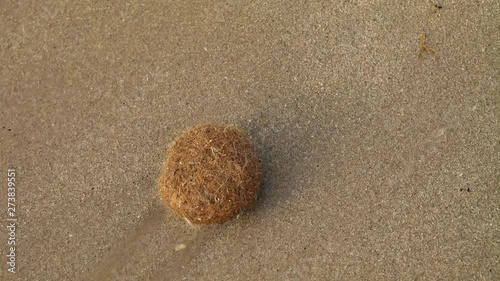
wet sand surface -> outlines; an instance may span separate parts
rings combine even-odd
[[[123,1],[114,5],[105,1],[4,1],[0,6],[0,130],[1,180],[5,188],[7,168],[15,166],[17,190],[16,274],[7,273],[6,189],[1,192],[1,280],[500,280],[499,203],[499,125],[500,5],[498,1],[376,1],[175,1]],[[265,175],[256,208],[223,225],[208,227],[191,226],[161,204],[156,187],[167,144],[186,127],[207,122],[235,124],[245,130],[257,149]]]

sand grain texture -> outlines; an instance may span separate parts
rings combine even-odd
[[[498,1],[442,1],[440,10],[430,1],[306,1],[125,1],[115,4],[105,1],[4,1],[0,6],[0,125],[1,185],[5,187],[5,170],[16,166],[18,193],[18,274],[7,276],[5,258],[6,243],[5,192],[0,192],[1,280],[433,280],[500,280],[499,209],[499,125],[500,5]],[[155,186],[163,163],[165,145],[186,127],[207,122],[235,124],[246,131],[262,161],[263,181],[255,209],[219,227],[194,228],[162,206]],[[419,57],[423,32],[426,46],[436,51]]]

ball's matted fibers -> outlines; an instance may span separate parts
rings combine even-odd
[[[247,137],[240,129],[230,126],[211,124],[203,124],[186,130],[170,144],[158,185],[159,192],[162,198],[174,212],[193,223],[204,224],[222,223],[243,211],[252,207],[257,198],[261,177],[261,168],[257,154]]]

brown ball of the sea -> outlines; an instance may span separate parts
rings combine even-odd
[[[158,184],[159,193],[164,202],[176,213],[190,222],[196,224],[210,224],[223,223],[242,212],[251,208],[256,201],[260,185],[262,172],[257,153],[244,132],[237,127],[213,124],[203,124],[187,129],[169,145],[163,169]]]

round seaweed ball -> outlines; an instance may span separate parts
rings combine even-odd
[[[190,222],[196,224],[209,224],[222,223],[253,206],[256,201],[260,185],[262,172],[257,153],[244,133],[236,127],[212,124],[203,124],[186,130],[169,145],[164,165],[158,184],[160,196],[173,211]]]

